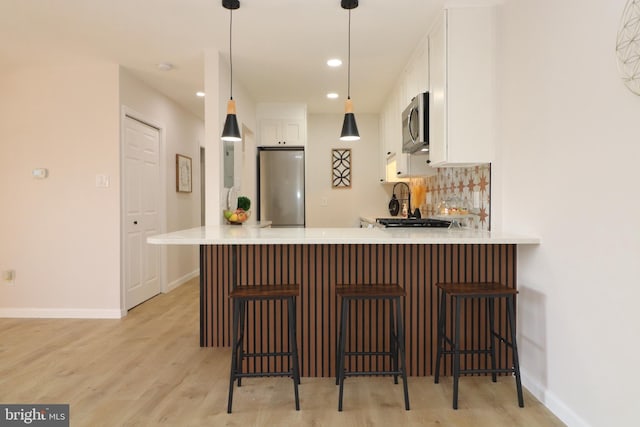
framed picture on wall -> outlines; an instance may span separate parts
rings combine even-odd
[[[351,149],[332,149],[332,188],[351,188],[351,164],[352,160],[351,155]]]
[[[180,154],[176,154],[176,192],[184,192],[188,193],[192,192],[192,159],[189,157]]]

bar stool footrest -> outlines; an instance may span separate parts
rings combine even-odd
[[[274,353],[268,352],[270,353],[243,353],[242,357],[245,358],[249,357],[254,358],[270,357],[285,356],[292,356],[294,352],[272,352]]]
[[[346,356],[394,356],[394,353],[390,352],[377,351],[372,351],[370,352],[344,352],[345,357]]]
[[[498,373],[514,373],[515,371],[513,368],[509,369],[510,368],[506,368],[504,369],[471,369],[459,370],[459,374],[477,374]]]
[[[468,349],[466,350],[457,350],[459,351],[451,350],[442,350],[441,353],[442,355],[451,354],[491,354],[491,350],[477,349]]]
[[[292,377],[294,374],[290,371],[283,372],[268,372],[262,373],[263,372],[242,373],[238,373],[234,375],[235,378],[268,377]]]
[[[402,375],[402,371],[358,371],[354,372],[346,372],[344,373],[344,377],[353,376],[385,376]]]

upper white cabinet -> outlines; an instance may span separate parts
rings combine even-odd
[[[274,103],[263,103],[257,105],[258,133],[259,146],[302,146],[306,145],[306,106],[302,104]]]
[[[282,146],[286,145],[299,146],[305,145],[306,137],[306,128],[304,119],[269,119],[265,118],[260,120],[259,130],[260,134],[260,145],[265,146]]]
[[[429,35],[430,149],[431,166],[458,166],[492,162],[494,154],[495,124],[496,109],[495,100],[495,7],[466,7],[446,9],[434,26]]]
[[[402,147],[401,128],[400,91],[398,86],[391,93],[386,102],[383,110],[380,115],[381,152],[380,150],[381,164],[380,182],[397,182],[407,175],[407,155],[401,152]]]
[[[427,161],[428,157],[424,155],[412,155],[402,152],[402,112],[409,104],[413,97],[428,90],[429,66],[428,41],[425,36],[417,45],[411,57],[386,101],[383,109],[380,114],[381,151],[380,156],[380,182],[393,182],[402,181],[413,176],[426,176],[435,174],[435,170],[428,165]]]
[[[400,94],[401,98],[401,108],[406,107],[417,94],[428,91],[429,68],[428,47],[428,40],[426,35],[417,45],[409,62],[403,72]]]

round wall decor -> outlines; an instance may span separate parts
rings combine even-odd
[[[618,32],[616,47],[616,51],[618,60],[618,68],[623,81],[628,88],[635,94],[640,95],[640,0],[629,0],[626,5],[622,17],[621,26]]]

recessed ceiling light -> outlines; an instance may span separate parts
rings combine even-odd
[[[165,62],[163,63],[161,63],[157,64],[157,68],[162,71],[169,71],[173,69],[174,68],[173,64]]]
[[[328,93],[326,96],[327,98],[332,99],[336,99],[340,96],[336,93]]]
[[[336,59],[330,59],[327,61],[327,65],[331,67],[338,67],[342,65],[342,61],[340,59],[334,58]]]
[[[196,96],[199,97],[205,97],[205,92],[201,91],[197,91],[199,92],[196,92]]]

